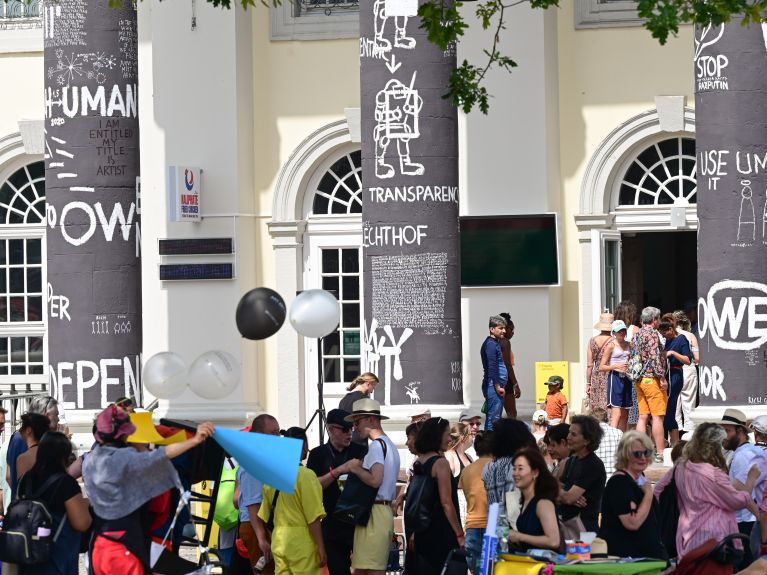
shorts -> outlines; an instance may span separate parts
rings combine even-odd
[[[373,504],[368,525],[357,525],[355,529],[352,562],[352,568],[369,570],[382,571],[386,570],[393,534],[393,517],[392,510],[390,505]]]
[[[608,376],[607,387],[607,405],[610,407],[629,409],[632,404],[631,383],[628,378],[623,376],[618,372],[614,371],[610,371]]]
[[[642,377],[639,383],[636,384],[637,400],[640,415],[665,416],[668,399],[666,392],[661,389],[659,378]]]

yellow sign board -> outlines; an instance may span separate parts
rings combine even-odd
[[[545,397],[548,392],[547,381],[552,376],[557,375],[563,378],[564,382],[562,392],[569,402],[570,398],[569,379],[568,374],[569,370],[567,361],[556,361],[552,362],[535,362],[535,379],[536,403],[540,404],[545,402]]]

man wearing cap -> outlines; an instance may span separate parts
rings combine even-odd
[[[469,448],[465,449],[465,453],[473,460],[478,459],[473,445],[481,425],[482,417],[481,415],[467,412],[462,412],[459,416],[459,422],[466,424],[469,428],[472,439],[472,444]]]
[[[724,441],[724,447],[732,452],[729,471],[730,481],[746,484],[749,471],[761,454],[762,450],[749,442],[747,420],[746,416],[741,410],[727,408],[719,424],[726,430],[727,437]],[[736,512],[739,532],[750,536],[756,518],[748,509],[742,509]],[[752,558],[747,552],[742,565],[751,564]],[[763,481],[763,476],[756,483]]]
[[[431,418],[431,413],[430,409],[426,409],[411,415],[411,423],[423,422]]]
[[[385,574],[393,533],[393,516],[391,504],[396,494],[396,483],[400,466],[399,454],[393,442],[386,436],[381,427],[381,420],[389,418],[381,415],[379,402],[371,399],[362,399],[354,402],[352,414],[346,417],[346,421],[352,422],[360,435],[370,441],[368,452],[363,461],[351,459],[347,462],[350,473],[354,473],[365,484],[378,489],[368,524],[355,526],[352,565],[355,575],[364,575]]]
[[[485,430],[491,431],[496,420],[501,419],[503,412],[503,404],[508,377],[506,366],[503,360],[502,352],[499,342],[499,338],[503,337],[507,322],[501,317],[496,315],[489,318],[489,334],[484,341],[481,347],[481,360],[484,372],[482,383],[482,392],[487,404]]]
[[[310,450],[306,467],[315,472],[323,489],[323,506],[327,514],[321,523],[327,556],[327,566],[330,575],[349,575],[354,535],[354,526],[337,520],[332,515],[341,492],[339,483],[349,471],[349,459],[363,459],[367,447],[352,442],[352,432],[353,424],[345,420],[349,412],[339,409],[332,409],[327,415],[328,442]]]

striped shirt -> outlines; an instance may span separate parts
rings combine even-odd
[[[726,472],[707,463],[695,463],[684,461],[676,466],[675,478],[680,514],[676,538],[677,551],[680,559],[685,555],[710,539],[719,541],[727,535],[739,532],[736,520],[736,511],[746,507],[751,499],[750,493],[736,490],[732,485]],[[658,498],[672,478],[673,468],[656,484],[654,492]]]
[[[618,445],[624,433],[620,429],[614,428],[603,422],[599,424],[603,431],[603,436],[598,449],[594,452],[601,459],[604,465],[607,479],[611,477],[615,471],[616,455]]]

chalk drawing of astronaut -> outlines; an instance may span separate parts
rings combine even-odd
[[[410,155],[410,140],[420,138],[419,125],[419,114],[423,105],[423,100],[413,87],[416,74],[414,73],[409,87],[397,79],[392,79],[387,82],[384,88],[377,93],[376,100],[375,119],[377,123],[373,135],[375,142],[375,165],[376,177],[383,179],[394,177],[395,172],[394,167],[384,161],[391,140],[396,140],[399,159],[400,171],[401,175],[424,175],[424,166],[419,163],[412,162]]]
[[[407,36],[407,32],[408,16],[399,14],[387,15],[387,0],[375,0],[373,5],[375,33],[375,40],[377,48],[383,51],[389,51],[392,47],[392,43],[384,37],[387,20],[393,17],[395,26],[394,37],[394,46],[398,48],[409,49],[415,48],[417,42],[414,38]],[[417,2],[416,4],[416,14],[417,12]]]

